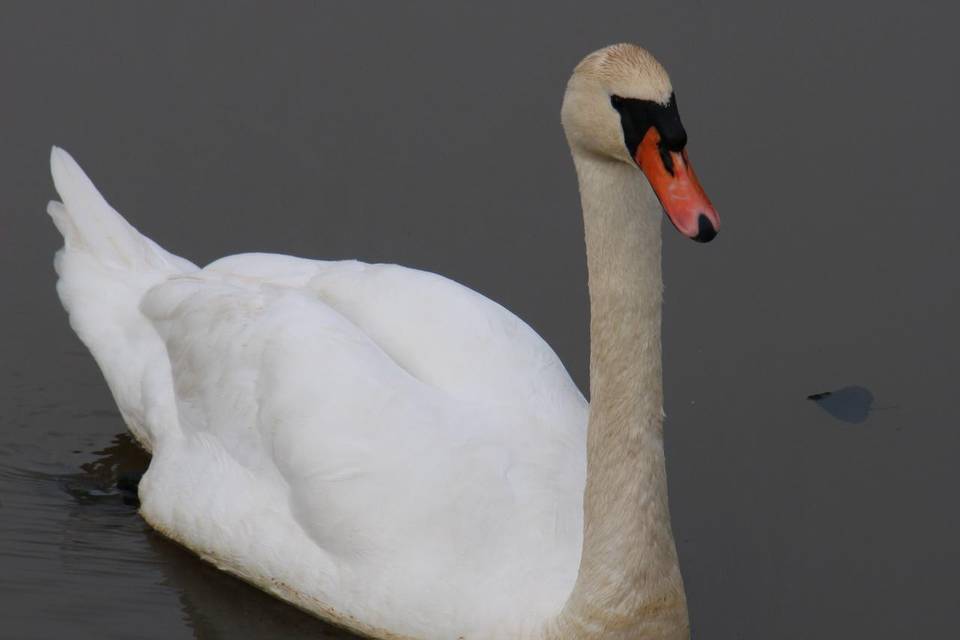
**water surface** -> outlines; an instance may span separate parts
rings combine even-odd
[[[960,219],[955,194],[959,126],[957,16],[948,3],[804,3],[785,7],[675,0],[595,3],[411,3],[374,9],[354,3],[109,4],[7,3],[0,25],[0,194],[0,327],[0,638],[264,638],[349,637],[216,571],[150,531],[115,480],[147,462],[131,443],[96,367],[72,333],[55,297],[51,258],[60,241],[42,208],[53,193],[45,164],[50,143],[73,152],[115,206],[158,243],[199,263],[246,249],[400,263],[449,275],[515,310],[552,344],[583,389],[588,379],[586,272],[575,178],[559,125],[559,102],[569,70],[584,53],[610,42],[632,39],[651,48],[671,70],[696,170],[724,220],[719,238],[706,247],[683,240],[666,225],[664,343],[669,481],[674,522],[696,637],[754,639],[949,637],[956,629],[960,518],[955,507],[960,439],[956,393]],[[832,411],[806,396],[848,388],[868,389],[873,404],[864,414]]]

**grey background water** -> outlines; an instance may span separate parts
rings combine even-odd
[[[181,638],[348,637],[217,572],[149,531],[115,484],[116,474],[147,463],[130,443],[94,363],[70,330],[54,293],[51,258],[60,241],[42,209],[53,193],[47,170],[48,145],[59,144],[73,152],[114,205],[157,242],[199,263],[246,249],[396,262],[449,275],[515,310],[552,344],[583,389],[587,383],[588,323],[582,232],[574,174],[558,121],[564,81],[581,55],[610,42],[633,40],[655,51],[672,74],[697,171],[723,217],[724,229],[712,245],[697,246],[665,227],[665,363],[668,463],[673,515],[696,637],[758,639],[950,637],[956,630],[960,519],[956,506],[960,436],[956,401],[959,219],[955,194],[960,102],[955,10],[931,4],[803,2],[788,6],[672,0],[651,2],[433,3],[4,3],[0,15],[0,291],[3,302],[0,366],[0,638]],[[805,396],[846,386],[869,389],[876,408],[860,423],[842,422]]]

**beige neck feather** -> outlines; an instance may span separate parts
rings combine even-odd
[[[661,207],[640,171],[622,162],[573,153],[580,186],[588,260],[591,311],[590,412],[587,450],[588,468],[584,504],[585,527],[581,562],[575,587],[556,625],[557,638],[580,638],[680,640],[689,637],[686,602],[669,516],[663,444],[661,350]]]

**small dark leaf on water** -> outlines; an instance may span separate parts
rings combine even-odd
[[[837,390],[811,394],[808,399],[815,401],[819,406],[836,419],[851,423],[861,423],[866,420],[870,412],[874,399],[873,395],[868,389],[858,386],[849,386]]]

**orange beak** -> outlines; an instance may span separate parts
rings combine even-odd
[[[638,146],[634,160],[646,176],[671,222],[682,234],[699,242],[708,242],[715,237],[720,225],[719,217],[703,190],[689,162],[686,150],[676,151],[661,149],[659,131],[651,126]]]

